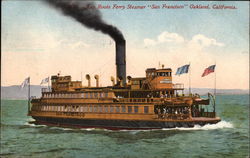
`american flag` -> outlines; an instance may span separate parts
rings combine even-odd
[[[213,72],[214,72],[215,68],[216,65],[212,65],[210,66],[204,70],[203,75],[202,73],[202,77],[203,77]]]

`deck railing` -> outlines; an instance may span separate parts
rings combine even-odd
[[[184,88],[184,84],[180,83],[175,83],[177,84],[173,84],[173,88],[179,89],[183,89]]]
[[[41,91],[44,92],[51,92],[51,89],[49,88],[42,88]]]
[[[214,118],[216,116],[215,113],[216,112],[203,112],[202,114],[201,112],[201,117],[205,117]]]

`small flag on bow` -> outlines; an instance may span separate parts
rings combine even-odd
[[[22,88],[23,88],[29,84],[30,84],[30,77],[28,77],[22,82],[21,87]]]
[[[212,65],[210,66],[204,70],[203,75],[202,73],[202,77],[203,77],[213,72],[214,72],[215,68],[216,65]]]
[[[49,82],[49,77],[48,77],[44,79],[43,79],[40,84],[41,85]]]
[[[188,73],[190,65],[188,64],[189,65],[185,65],[183,66],[178,68],[176,74],[174,75],[180,75],[184,73]]]

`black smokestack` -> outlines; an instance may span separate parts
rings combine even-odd
[[[116,70],[117,78],[118,78],[123,81],[122,82],[122,83],[125,87],[126,81],[126,51],[125,47],[126,45],[125,40],[121,41],[117,41],[116,44],[116,66],[117,66]]]
[[[93,2],[89,2],[72,0],[46,0],[47,3],[52,6],[62,11],[63,14],[71,17],[85,26],[94,29],[94,30],[104,32],[102,33],[107,34],[116,41],[116,57],[117,73],[117,77],[122,77],[122,79],[125,86],[126,80],[126,71],[125,52],[125,40],[121,32],[114,26],[105,23],[102,19],[101,14],[99,10],[95,8],[95,6]],[[122,45],[124,46],[119,46]]]

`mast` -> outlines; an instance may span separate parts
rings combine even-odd
[[[28,114],[30,110],[30,76],[28,79]]]
[[[214,69],[214,101],[215,99],[214,106],[214,113],[216,111],[215,106],[216,108],[216,71]],[[215,62],[215,68],[216,66],[216,60]]]
[[[82,71],[81,73],[81,83],[82,81]]]
[[[191,95],[191,63],[189,61],[189,71],[190,69],[189,74],[189,95]]]
[[[50,76],[48,76],[48,91],[50,91]]]

